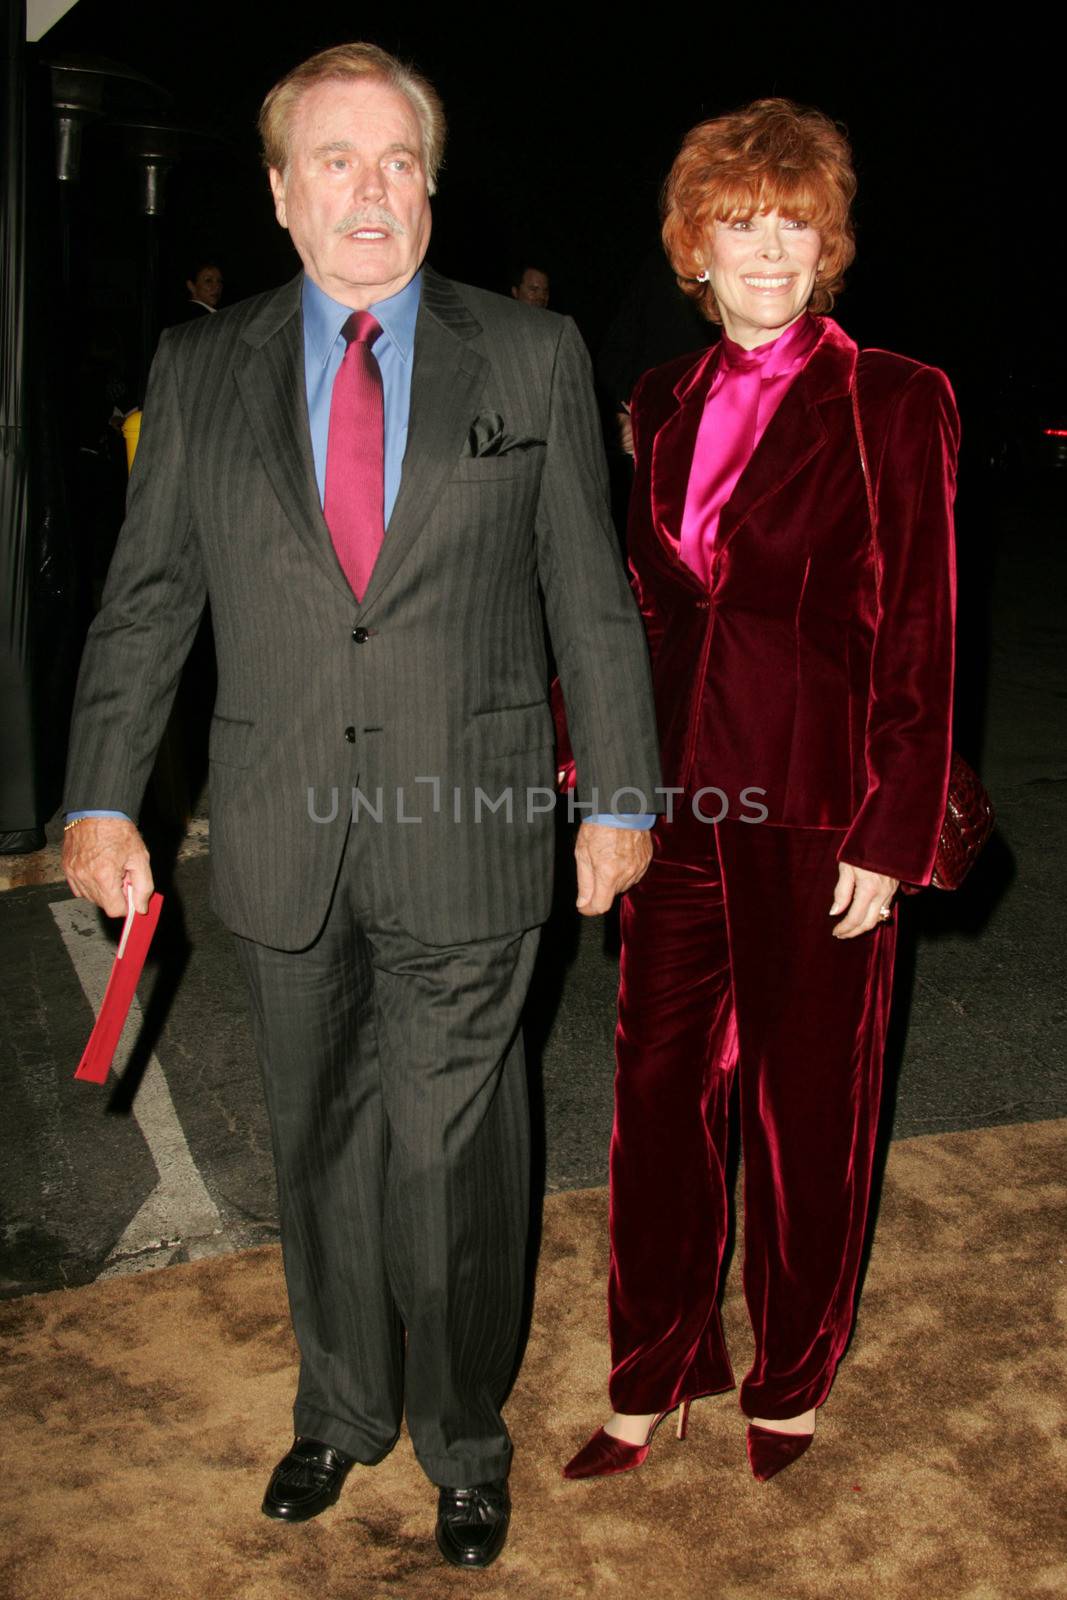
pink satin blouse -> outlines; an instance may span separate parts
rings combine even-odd
[[[680,557],[706,583],[721,513],[789,387],[818,342],[821,324],[806,313],[774,340],[748,351],[723,334],[719,363],[704,406],[690,470],[680,537]]]

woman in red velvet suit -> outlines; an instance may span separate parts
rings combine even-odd
[[[653,661],[668,815],[656,820],[653,865],[623,905],[615,1121],[611,1152],[610,1397],[615,1413],[564,1470],[567,1477],[598,1476],[640,1465],[660,1417],[698,1397],[735,1386],[716,1303],[728,1220],[724,1172],[731,1087],[738,1081],[745,1192],[743,1287],[755,1335],[755,1360],[740,1389],[752,1472],[765,1480],[804,1452],[849,1336],[868,1205],[895,944],[893,901],[899,885],[928,883],[945,806],[950,754],[954,598],[952,508],[958,427],[950,386],[941,372],[882,350],[862,351],[826,313],[854,252],[848,212],[855,186],[847,142],[823,115],[771,99],[697,127],[686,137],[665,189],[664,245],[682,285],[724,329],[717,346],[646,373],[632,397],[635,468],[628,549]]]

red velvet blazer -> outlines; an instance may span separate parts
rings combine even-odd
[[[821,338],[768,426],[720,519],[713,569],[706,587],[677,554],[689,467],[719,348],[674,360],[643,375],[632,401],[636,472],[629,524],[629,558],[652,655],[665,785],[724,790],[733,816],[752,818],[755,803],[767,806],[766,825],[847,829],[839,859],[916,884],[928,883],[945,806],[950,752],[954,625],[953,501],[959,426],[951,389],[942,372],[880,349],[862,352],[831,319],[820,318]],[[849,390],[856,379],[876,511],[871,525]],[[702,807],[713,816],[723,805],[714,795]]]

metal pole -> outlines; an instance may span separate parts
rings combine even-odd
[[[26,131],[25,0],[0,0],[2,27],[2,85],[0,119],[0,569],[3,597],[0,653],[0,852],[26,852],[45,843],[37,787],[33,709],[31,600],[33,580],[26,346]]]

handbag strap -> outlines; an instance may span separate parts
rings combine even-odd
[[[864,480],[872,536],[876,533],[877,521],[873,489],[860,412],[858,394],[859,356],[850,390],[850,394],[855,431],[861,467]]]

